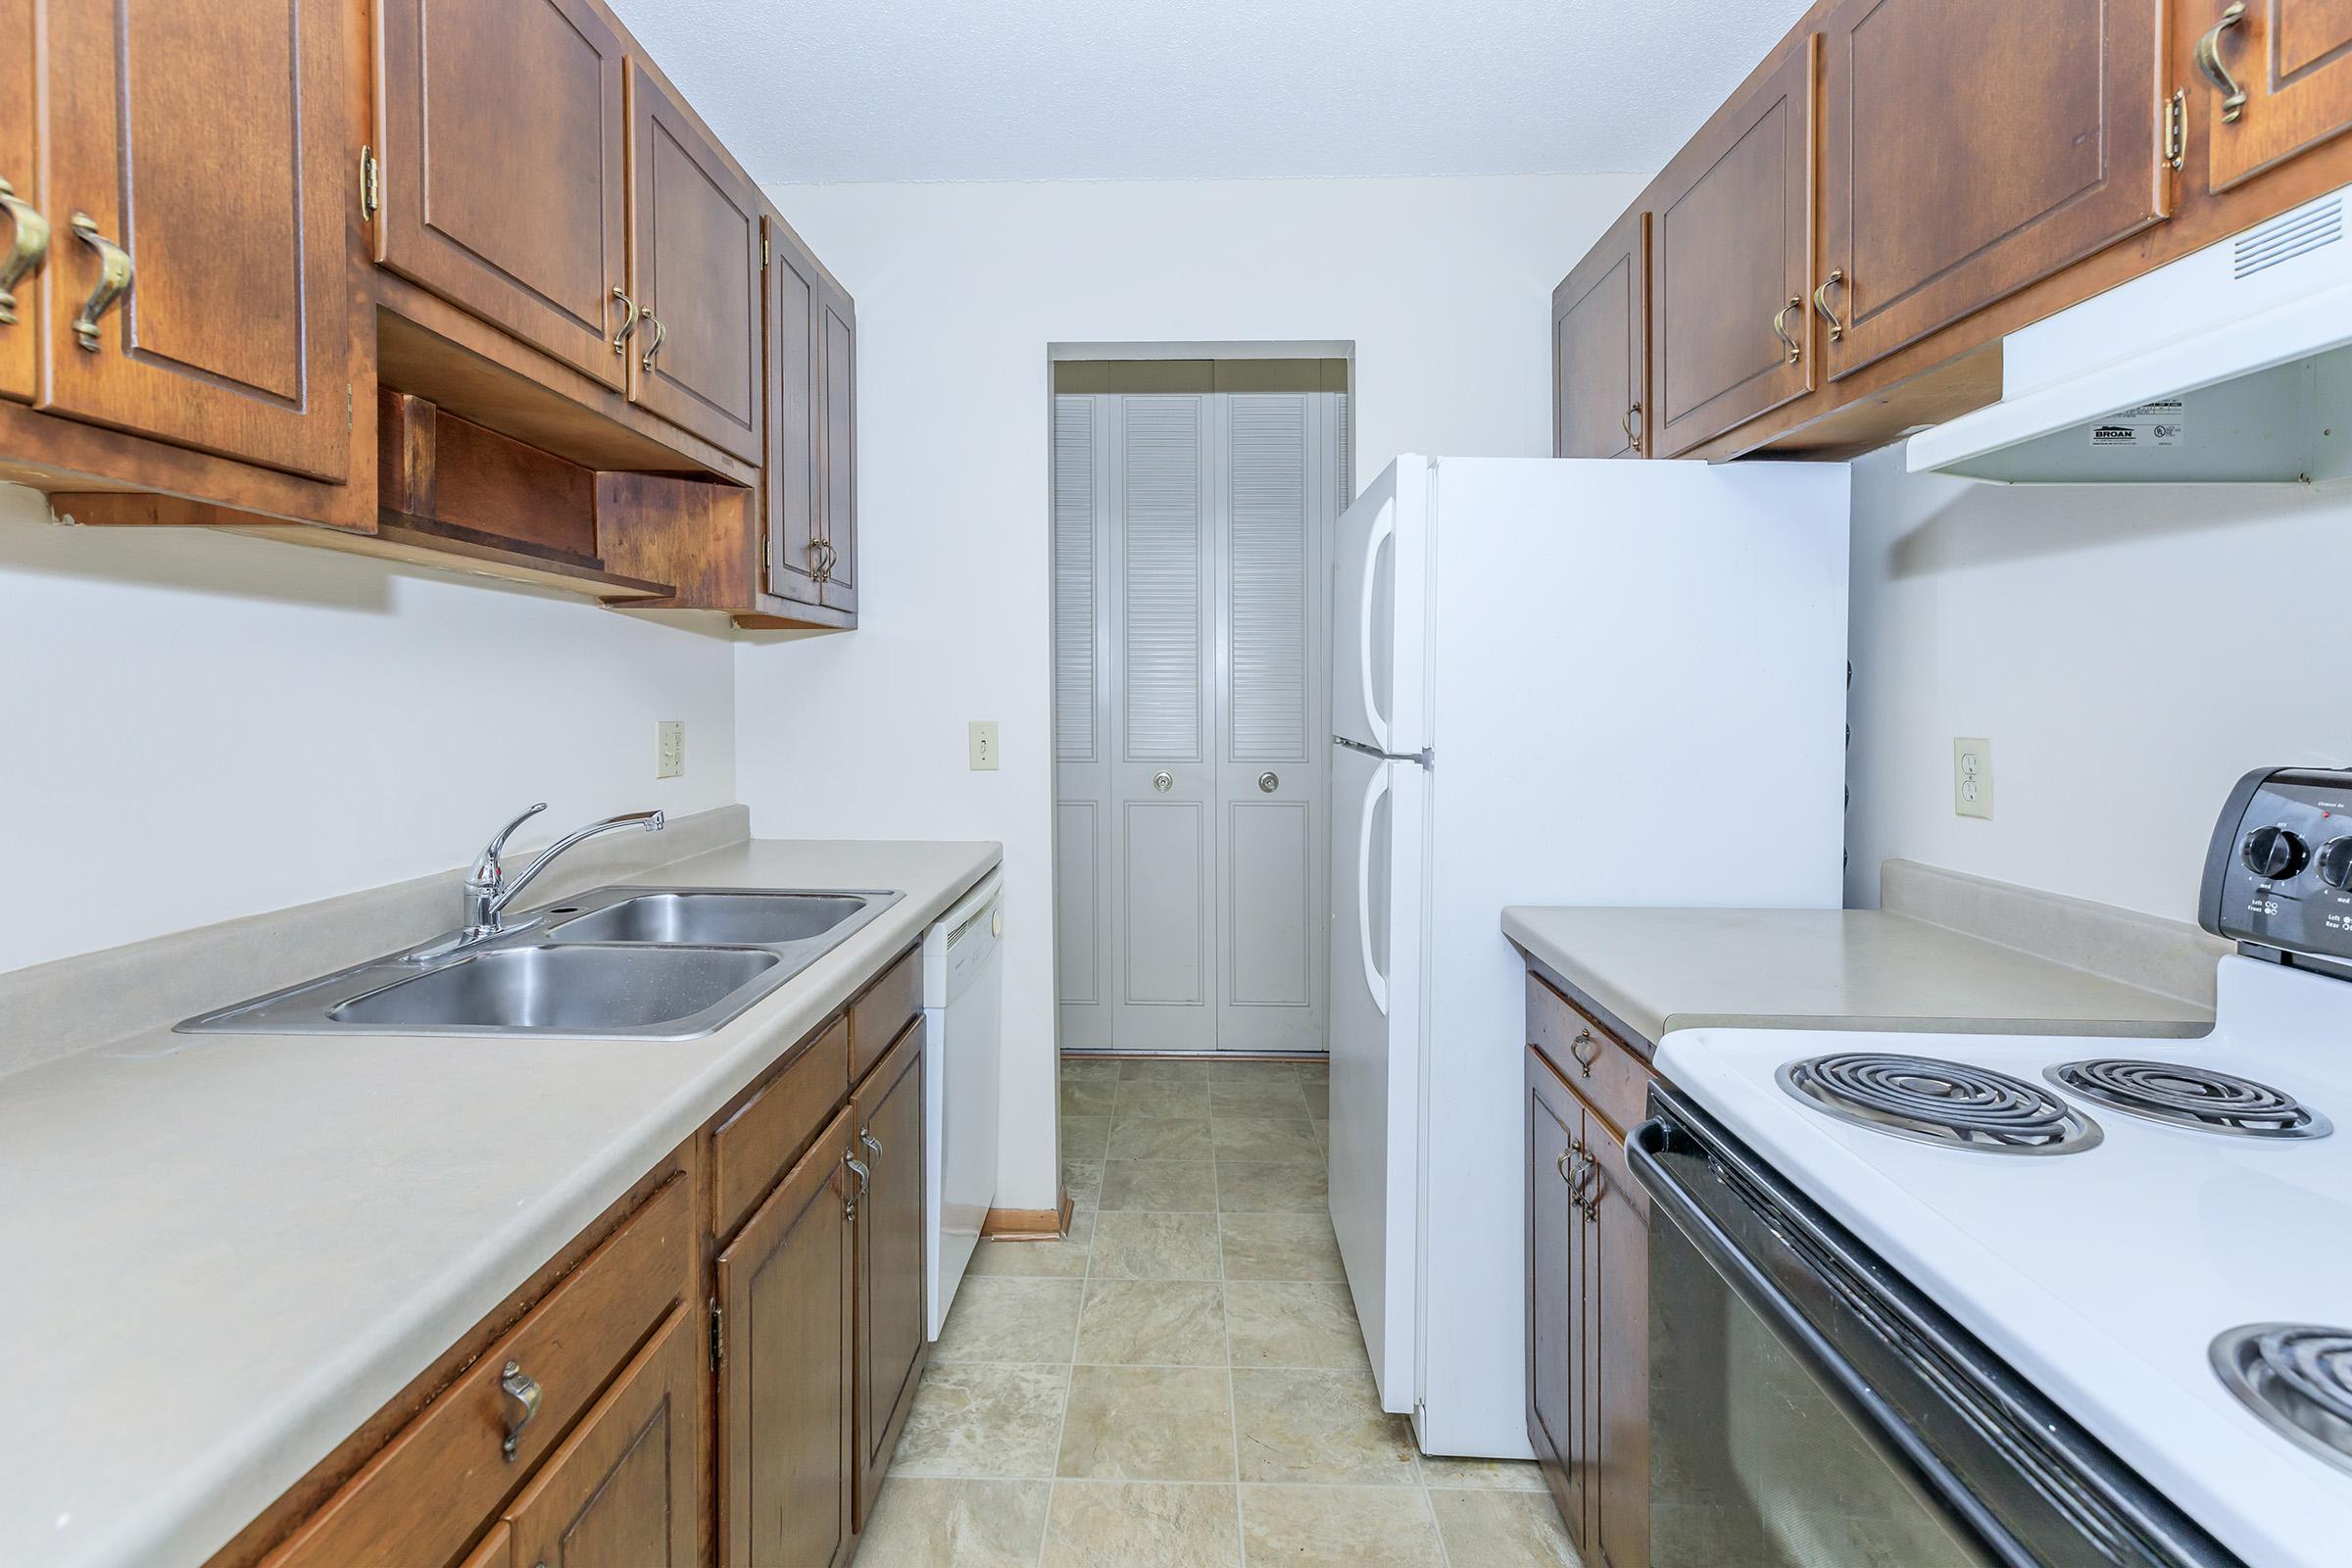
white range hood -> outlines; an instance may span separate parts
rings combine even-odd
[[[1908,468],[2003,483],[2323,482],[2352,478],[2352,245],[2344,234],[2350,186],[2181,259],[2006,337],[2002,401],[1913,436],[1907,444]]]

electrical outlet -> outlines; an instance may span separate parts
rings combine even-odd
[[[968,744],[969,767],[973,770],[997,770],[999,766],[999,723],[992,720],[973,720],[968,725]]]
[[[1955,738],[1953,744],[1954,809],[1959,815],[1989,819],[1993,816],[1993,781],[1989,741],[1983,738]]]
[[[662,720],[657,724],[657,780],[680,777],[684,770],[684,722],[676,720]]]

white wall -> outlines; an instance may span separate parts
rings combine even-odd
[[[1054,342],[1351,340],[1356,346],[1356,452],[1359,482],[1400,451],[1539,456],[1549,452],[1548,291],[1642,185],[1641,175],[1382,180],[790,186],[771,191],[783,212],[857,296],[859,333],[860,628],[853,637],[747,641],[737,664],[741,787],[760,834],[990,837],[1004,841],[1008,889],[1006,1122],[999,1205],[1041,1208],[1054,1200],[1049,713],[1048,344]],[[1001,721],[1003,770],[980,775],[965,770],[965,721]]]
[[[2193,922],[2203,850],[2230,783],[2254,766],[2352,762],[2352,644],[2346,630],[2352,584],[2352,491],[2265,486],[2013,489],[1906,473],[1898,446],[1855,465],[1848,903],[1875,906],[1880,859],[1897,856]],[[1991,741],[1995,816],[1963,819],[1952,810],[1951,741],[1961,735]]]
[[[402,568],[340,553],[205,531],[58,527],[34,492],[0,485],[0,971],[463,865],[506,816],[540,799],[560,826],[648,805],[683,813],[733,802],[733,651],[724,639],[630,619],[576,599]],[[687,720],[687,773],[677,781],[654,782],[655,721]],[[552,831],[537,822],[517,838],[543,841]]]

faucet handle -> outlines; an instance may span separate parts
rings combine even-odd
[[[501,858],[507,841],[515,830],[529,819],[547,809],[547,803],[541,802],[531,806],[516,815],[496,833],[478,857],[469,874],[469,881],[495,887],[501,879]]]

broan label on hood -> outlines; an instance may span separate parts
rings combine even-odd
[[[2127,409],[2093,422],[2089,427],[2089,445],[2095,449],[2134,449],[2182,447],[2185,443],[2186,425],[2184,404],[2179,400],[2160,400]]]

